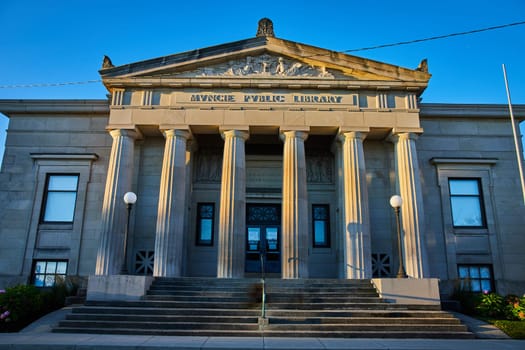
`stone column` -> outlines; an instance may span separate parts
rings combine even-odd
[[[111,275],[118,274],[122,263],[124,246],[124,234],[127,212],[123,197],[126,192],[131,191],[134,166],[134,142],[138,135],[134,130],[116,129],[109,132],[113,139],[112,147],[109,161],[103,205],[101,217],[102,229],[100,237],[100,243],[97,256],[96,271],[96,275]]]
[[[223,132],[224,144],[224,149],[221,188],[218,245],[217,272],[217,278],[239,278],[244,276],[245,246],[245,219],[246,213],[245,182],[245,142],[249,135],[247,131],[235,130],[228,130]]]
[[[163,277],[178,277],[182,275],[182,264],[184,241],[184,220],[186,212],[185,208],[186,186],[186,142],[189,136],[189,132],[185,130],[180,130],[170,129],[164,131],[165,141],[165,145],[163,163],[161,177],[156,232],[155,249],[154,270],[153,275]]]
[[[353,132],[342,132],[339,137],[342,143],[343,153],[342,165],[343,171],[343,194],[344,209],[342,217],[344,224],[344,237],[343,242],[344,252],[343,267],[344,278],[351,279],[363,279],[372,277],[371,247],[370,224],[369,220],[368,199],[363,143],[366,133],[351,131]]]
[[[419,168],[415,141],[417,138],[417,134],[405,132],[406,133],[398,133],[393,136],[393,140],[395,144],[395,160],[397,177],[399,189],[399,195],[403,198],[403,203],[401,207],[402,225],[404,248],[405,267],[407,275],[414,278],[422,278],[427,277],[428,271],[428,266],[424,236],[424,232],[425,226],[424,222],[423,199]]]
[[[305,150],[304,143],[307,137],[307,133],[302,131],[284,131],[282,135],[284,142],[283,167],[282,210],[282,278],[288,279],[297,278],[308,278],[308,208],[306,168]]]

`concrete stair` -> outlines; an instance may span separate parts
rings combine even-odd
[[[266,317],[261,319],[261,306],[262,286],[259,279],[166,278],[157,278],[142,301],[87,301],[84,306],[73,308],[72,312],[54,328],[53,332],[82,333],[205,336],[325,337],[394,338],[475,338],[458,319],[436,306],[390,304],[382,301],[369,280],[292,280],[270,279],[266,281]]]

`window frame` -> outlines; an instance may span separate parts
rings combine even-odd
[[[56,285],[56,276],[63,276],[64,280],[68,274],[69,265],[69,261],[66,259],[34,259],[33,261],[31,273],[31,284],[38,288],[50,288]],[[46,265],[43,273],[37,273],[36,270],[37,264],[43,261]],[[57,263],[54,273],[47,273],[47,267],[48,263]],[[66,263],[66,268],[65,273],[57,273],[58,263]],[[53,285],[49,286],[45,286],[46,276],[54,276],[54,280]],[[43,275],[44,277],[43,281],[45,285],[41,286],[36,285],[36,281],[37,275]]]
[[[331,243],[330,220],[330,204],[312,204],[312,244],[313,248],[331,248]],[[316,221],[320,221],[324,222],[324,230],[325,230],[324,234],[325,238],[324,243],[319,243],[316,240]],[[326,218],[323,220],[316,220],[315,215],[315,208],[322,208],[326,209]]]
[[[77,204],[79,187],[80,181],[80,173],[47,173],[46,178],[40,214],[40,224],[73,224],[75,219],[75,213]],[[53,193],[74,193],[75,197],[71,220],[67,221],[50,221],[45,219],[48,202],[50,192]],[[74,191],[70,190],[49,190],[50,179],[54,176],[76,176],[76,187]]]
[[[472,293],[476,293],[495,292],[495,282],[493,268],[492,264],[458,264],[457,267],[458,280],[460,281],[460,285],[462,289]],[[479,282],[480,290],[476,291],[471,290],[471,283],[468,283],[468,289],[463,289],[466,283],[473,280],[474,280]],[[467,268],[469,276],[466,278],[461,278],[460,273],[460,268]],[[489,278],[485,278],[481,277],[481,268],[487,268],[489,272]],[[472,268],[477,269],[479,277],[475,278],[470,277],[470,273]],[[490,285],[490,290],[482,289],[482,281],[488,281]]]
[[[213,246],[214,244],[215,217],[215,202],[202,202],[197,204],[196,223],[196,237],[195,246]],[[210,218],[201,217],[201,208],[205,206],[212,206],[211,225],[211,237],[209,241],[202,239],[202,234],[201,230],[202,226],[202,220]]]
[[[454,229],[487,229],[486,211],[483,196],[482,179],[479,177],[449,177],[447,181],[448,183],[448,189],[450,209],[451,213],[452,225]],[[454,207],[452,201],[452,197],[473,198],[477,198],[480,210],[481,221],[481,225],[454,225]],[[477,185],[478,193],[477,195],[455,194],[452,193],[450,183],[452,181],[475,181]]]

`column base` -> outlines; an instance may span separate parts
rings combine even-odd
[[[146,293],[154,279],[152,276],[119,275],[95,275],[89,276],[86,300],[96,300],[100,301],[117,300],[140,300]]]
[[[399,304],[413,304],[436,305],[440,305],[439,280],[436,278],[415,279],[411,278],[375,278],[371,280],[380,296],[388,302]]]

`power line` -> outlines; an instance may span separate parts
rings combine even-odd
[[[342,51],[339,52],[344,53],[371,50],[376,49],[397,46],[410,44],[441,39],[457,36],[467,35],[481,32],[494,30],[514,26],[521,25],[525,24],[525,21],[518,22],[512,23],[496,26],[489,27],[462,32],[460,32],[431,37],[393,43],[374,46],[355,49],[351,49]]]
[[[524,25],[525,21],[524,21],[505,24],[467,31],[453,33],[430,37],[399,42],[361,48],[338,51],[338,53],[346,53],[371,50],[417,43],[442,39],[458,36],[468,35],[482,32],[495,30],[520,25]],[[67,86],[70,85],[79,85],[103,82],[99,79],[97,80],[93,80],[70,82],[48,83],[20,84],[4,85],[0,85],[0,89],[30,88]],[[324,56],[322,55],[313,55],[311,56],[305,56],[302,58],[306,58],[318,56]]]
[[[48,83],[41,83],[23,84],[1,85],[0,84],[0,89],[21,88],[27,88],[48,87],[55,87],[59,86],[76,85],[88,84],[101,82],[103,80],[97,79],[99,80],[92,80],[82,81],[70,82]]]

